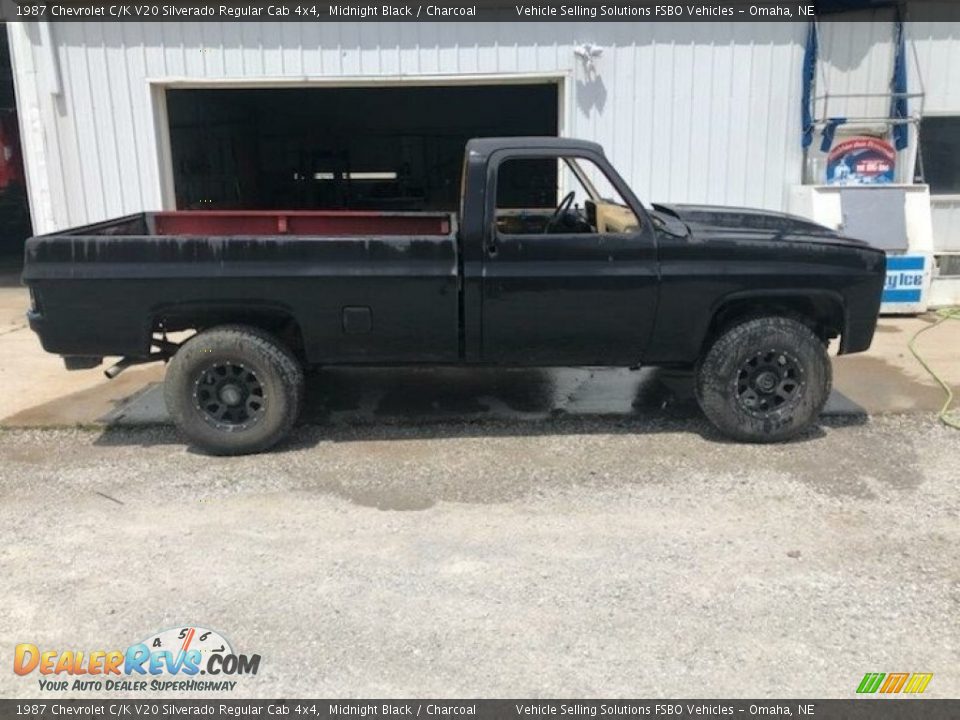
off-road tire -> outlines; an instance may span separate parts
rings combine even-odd
[[[169,364],[164,384],[164,395],[167,409],[178,428],[195,446],[213,455],[237,455],[255,453],[268,449],[288,434],[300,413],[304,394],[304,372],[296,357],[271,334],[253,327],[238,325],[223,325],[201,332],[188,340],[176,353]],[[262,395],[262,403],[256,404],[258,414],[247,421],[220,422],[203,409],[198,394],[201,380],[210,377],[222,367],[232,370],[243,367],[241,372],[255,384],[253,392]],[[246,396],[255,400],[249,391]]]
[[[733,326],[722,332],[706,353],[696,370],[695,385],[697,400],[708,419],[725,435],[739,441],[763,443],[787,440],[801,433],[816,421],[829,396],[832,380],[832,370],[825,344],[813,331],[801,322],[785,317],[773,316],[755,318]],[[752,362],[767,362],[780,387],[790,387],[789,377],[776,374],[781,363],[791,366],[796,383],[790,401],[777,406],[768,401],[763,409],[758,404],[757,397],[771,397],[750,389],[750,381],[743,379],[751,370]]]

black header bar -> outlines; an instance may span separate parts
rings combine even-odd
[[[747,22],[795,22],[874,19],[872,12],[837,12],[838,8],[858,7],[869,10],[886,9],[893,13],[897,8],[906,20],[960,21],[960,3],[955,0],[936,0],[896,2],[871,1],[838,3],[834,0],[705,0],[681,2],[638,0],[543,0],[539,2],[498,0],[379,1],[335,0],[322,2],[278,0],[274,2],[231,0],[221,3],[196,0],[177,1],[45,0],[0,0],[0,21],[94,22],[246,21],[327,22],[350,21],[379,22],[435,22],[464,21],[531,22],[708,22],[726,21]]]

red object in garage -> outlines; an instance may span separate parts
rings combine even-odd
[[[15,183],[24,185],[24,174],[20,144],[20,138],[16,112],[10,109],[0,110],[0,191]]]

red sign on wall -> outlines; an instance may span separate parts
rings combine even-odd
[[[837,144],[830,152],[828,156],[826,180],[828,184],[838,185],[890,184],[894,182],[894,173],[896,161],[896,151],[890,143],[879,138],[862,136],[848,139]]]

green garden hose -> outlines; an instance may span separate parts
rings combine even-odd
[[[939,384],[946,394],[946,400],[938,414],[938,419],[945,424],[960,431],[960,420],[950,408],[954,399],[954,394],[951,388],[928,364],[920,355],[915,346],[915,341],[923,334],[937,327],[948,320],[960,320],[960,307],[941,309],[935,313],[938,319],[935,323],[921,329],[914,334],[908,343],[908,347],[913,355],[931,377]]]

